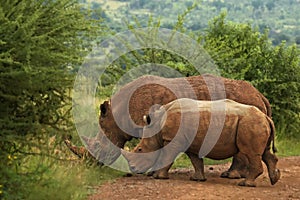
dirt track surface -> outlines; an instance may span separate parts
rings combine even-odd
[[[133,200],[178,199],[182,200],[217,199],[246,199],[244,200],[252,199],[261,200],[268,199],[273,200],[278,199],[289,200],[296,199],[300,199],[300,157],[279,158],[278,168],[281,170],[281,178],[273,187],[270,183],[266,168],[264,167],[264,173],[256,179],[257,187],[253,188],[237,186],[239,179],[225,179],[219,177],[220,173],[229,168],[230,163],[219,165],[211,165],[205,166],[206,182],[195,182],[189,180],[190,174],[194,171],[191,169],[170,170],[170,179],[166,180],[158,180],[142,175],[135,175],[131,177],[124,177],[107,183],[101,186],[97,189],[97,193],[89,197],[89,200]]]

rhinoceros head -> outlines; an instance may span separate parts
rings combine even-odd
[[[100,127],[103,131],[107,138],[114,144],[118,147],[123,148],[126,142],[132,139],[132,136],[129,135],[124,132],[117,124],[113,115],[112,110],[111,102],[109,101],[104,101],[100,106],[100,112],[99,123]]]

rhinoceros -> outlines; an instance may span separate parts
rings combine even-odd
[[[246,179],[239,183],[240,186],[256,186],[255,180],[263,171],[262,160],[267,165],[270,180],[272,185],[276,183],[280,177],[280,171],[276,167],[278,159],[270,150],[272,145],[273,152],[275,152],[274,137],[275,139],[275,130],[273,122],[269,117],[254,106],[244,105],[228,99],[215,101],[200,101],[182,98],[171,102],[150,113],[147,117],[148,125],[143,128],[143,137],[138,145],[134,149],[132,154],[122,149],[122,153],[128,161],[130,169],[134,172],[138,173],[142,173],[151,168],[154,170],[161,168],[169,169],[177,155],[181,152],[185,152],[190,158],[195,170],[195,174],[190,178],[205,181],[203,161],[201,153],[201,149],[208,141],[212,145],[211,149],[205,157],[218,160],[228,158],[238,154],[247,166],[249,170],[245,177]],[[218,136],[216,128],[216,126],[222,127]],[[210,137],[210,140],[205,140],[206,137]],[[211,141],[215,139],[215,143]]]
[[[135,137],[137,138],[141,137],[142,129],[145,124],[143,120],[143,116],[149,113],[150,108],[154,105],[164,105],[178,98],[187,98],[203,100],[231,99],[241,103],[255,106],[270,117],[271,115],[271,108],[267,99],[254,87],[249,82],[238,80],[234,80],[207,74],[199,76],[194,76],[178,78],[165,78],[157,76],[145,75],[125,85],[114,94],[109,101],[106,101],[100,105],[100,109],[101,113],[99,119],[99,123],[101,128],[99,136],[93,139],[98,141],[102,134],[106,135],[109,140],[119,148],[123,148],[126,142]],[[234,157],[232,165],[228,171],[222,173],[221,177],[238,178],[243,177],[246,171],[242,162],[238,162],[242,159]],[[112,161],[120,155],[117,153],[110,157]],[[166,172],[161,172],[161,174],[166,174]]]

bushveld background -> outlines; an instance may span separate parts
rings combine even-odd
[[[66,147],[62,141],[67,137],[72,136],[72,141],[78,145],[82,145],[74,126],[72,115],[72,91],[76,73],[94,45],[122,31],[143,27],[168,28],[188,35],[200,44],[211,56],[221,71],[222,76],[249,81],[267,97],[272,105],[273,117],[277,131],[277,144],[280,156],[300,155],[299,139],[300,119],[300,68],[299,61],[300,29],[299,14],[300,5],[298,0],[265,1],[259,0],[248,1],[234,0],[189,1],[177,0],[156,1],[136,0],[105,1],[45,0],[26,1],[18,0],[5,1],[0,3],[0,128],[0,199],[85,199],[87,195],[93,192],[93,186],[122,175],[123,173],[98,165],[94,161],[76,158]],[[107,68],[103,76],[99,78],[99,86],[97,92],[99,103],[110,96],[115,83],[128,71],[138,65],[149,63],[163,64],[173,68],[183,75],[197,75],[197,71],[186,59],[163,50],[153,49],[143,49],[139,51],[132,51],[116,60]],[[185,167],[191,164],[183,157],[177,160],[175,167]]]

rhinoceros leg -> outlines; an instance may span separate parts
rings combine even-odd
[[[177,155],[180,153],[178,146],[181,146],[177,143],[170,143],[170,141],[167,140],[163,141],[163,146],[167,146],[169,143],[169,149],[162,149],[161,153],[160,154],[160,158],[164,160],[156,163],[171,163],[160,169],[154,172],[153,177],[157,179],[168,179],[169,177],[168,172],[172,165]]]
[[[231,166],[228,170],[228,171],[223,172],[221,175],[222,178],[226,178],[235,179],[245,178],[247,176],[248,172],[247,165],[248,167],[248,161],[247,157],[243,154],[239,152],[233,156],[233,161]]]
[[[236,159],[234,158],[233,157],[232,164],[228,170],[221,173],[220,177],[223,178],[228,178],[231,171],[232,172],[235,168],[236,170],[236,168],[234,164]],[[241,178],[239,174],[235,176],[237,177],[235,178]]]
[[[168,172],[171,167],[173,163],[170,164],[165,167],[158,170],[154,172],[152,176],[156,179],[169,179],[169,177]]]
[[[260,175],[263,173],[263,168],[261,160],[262,160],[261,155],[255,154],[247,154],[247,155],[249,162],[249,173],[246,178],[246,179],[242,181],[237,185],[241,186],[256,187],[255,179]]]
[[[190,178],[191,180],[196,181],[206,181],[205,175],[204,172],[204,168],[203,159],[198,157],[198,155],[188,152],[186,153],[190,159],[195,171],[193,175]]]
[[[237,131],[236,144],[240,154],[245,156],[248,160],[248,166],[249,172],[246,176],[245,180],[239,183],[240,186],[247,186],[256,187],[255,180],[259,175],[263,173],[262,158],[267,146],[270,135],[269,131],[270,131],[268,122],[264,120],[258,120],[252,116],[256,113],[256,109],[252,109],[249,114],[240,119],[239,122]]]
[[[280,173],[279,169],[276,168],[276,165],[278,161],[278,159],[275,155],[270,152],[270,149],[266,149],[264,153],[262,158],[267,167],[270,180],[272,185],[274,185],[280,178]]]

